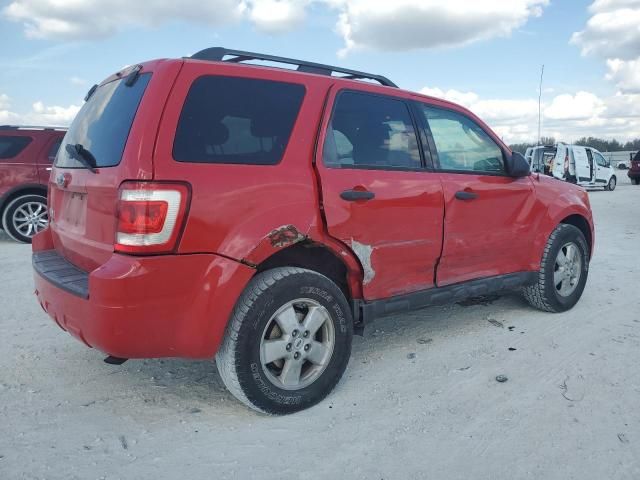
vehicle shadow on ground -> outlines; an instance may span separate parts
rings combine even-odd
[[[368,368],[364,365],[376,357],[376,361],[398,361],[387,357],[412,355],[411,351],[429,355],[429,348],[438,343],[456,341],[455,336],[471,334],[478,329],[504,327],[492,317],[497,316],[518,319],[521,310],[530,308],[519,295],[511,293],[501,295],[478,297],[461,303],[430,307],[412,312],[379,319],[367,327],[364,337],[355,337],[350,363],[345,376],[336,389],[340,390],[346,382],[357,382],[351,388],[366,388],[367,377],[359,375]],[[218,415],[237,415],[255,418],[255,414],[245,407],[227,391],[217,371],[214,360],[197,361],[178,359],[154,359],[150,360],[131,360],[120,366],[104,366],[110,370],[112,386],[115,390],[127,390],[130,383],[144,400],[145,404],[156,404],[164,406],[181,405],[176,411],[203,412]]]

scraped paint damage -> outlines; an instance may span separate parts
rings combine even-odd
[[[306,235],[298,231],[296,227],[292,225],[284,225],[275,229],[267,235],[272,246],[277,248],[289,246],[297,243],[306,239]]]
[[[364,277],[363,280],[363,284],[366,285],[372,281],[375,276],[375,272],[372,266],[371,258],[373,250],[372,246],[363,244],[356,241],[352,239],[351,244],[352,249],[360,261],[363,268]]]

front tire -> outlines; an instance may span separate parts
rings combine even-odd
[[[32,237],[47,227],[48,223],[48,219],[47,198],[40,195],[28,194],[16,198],[9,203],[4,210],[2,217],[2,225],[3,229],[10,237],[19,242],[26,243],[31,243]]]
[[[523,289],[524,296],[531,305],[541,310],[551,312],[562,312],[571,309],[579,300],[584,290],[588,274],[589,258],[589,249],[584,234],[575,226],[567,224],[561,224],[551,233],[544,251],[536,283]]]
[[[353,324],[349,306],[342,291],[327,277],[309,270],[292,267],[282,267],[260,273],[253,278],[239,299],[227,327],[223,342],[216,356],[217,367],[224,384],[235,397],[252,409],[269,414],[287,414],[302,410],[317,404],[329,394],[343,375],[350,357],[353,331]]]
[[[612,176],[609,181],[605,189],[609,191],[611,191],[615,190],[617,184],[617,180],[615,176]]]

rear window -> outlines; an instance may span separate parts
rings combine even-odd
[[[21,153],[32,140],[30,137],[22,136],[0,136],[0,159],[10,159],[15,157]]]
[[[180,162],[273,165],[279,163],[285,150],[305,93],[304,86],[300,85],[256,79],[215,76],[203,76],[194,81],[188,93],[179,121],[173,147],[173,158]]]
[[[85,168],[82,163],[71,157],[65,150],[67,144],[80,144],[95,157],[97,167],[111,167],[120,163],[129,133],[139,105],[145,90],[151,77],[150,72],[140,75],[133,85],[127,87],[125,78],[107,83],[98,88],[95,92],[83,106],[75,118],[64,139],[56,157],[56,166],[67,168]]]

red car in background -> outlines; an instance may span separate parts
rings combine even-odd
[[[52,164],[67,129],[48,127],[23,127],[6,125],[0,127],[0,211],[1,227],[12,239],[29,244],[33,236],[47,227],[48,222],[47,199],[47,186]]]
[[[630,168],[628,172],[628,175],[634,185],[640,185],[640,150],[630,163]]]

